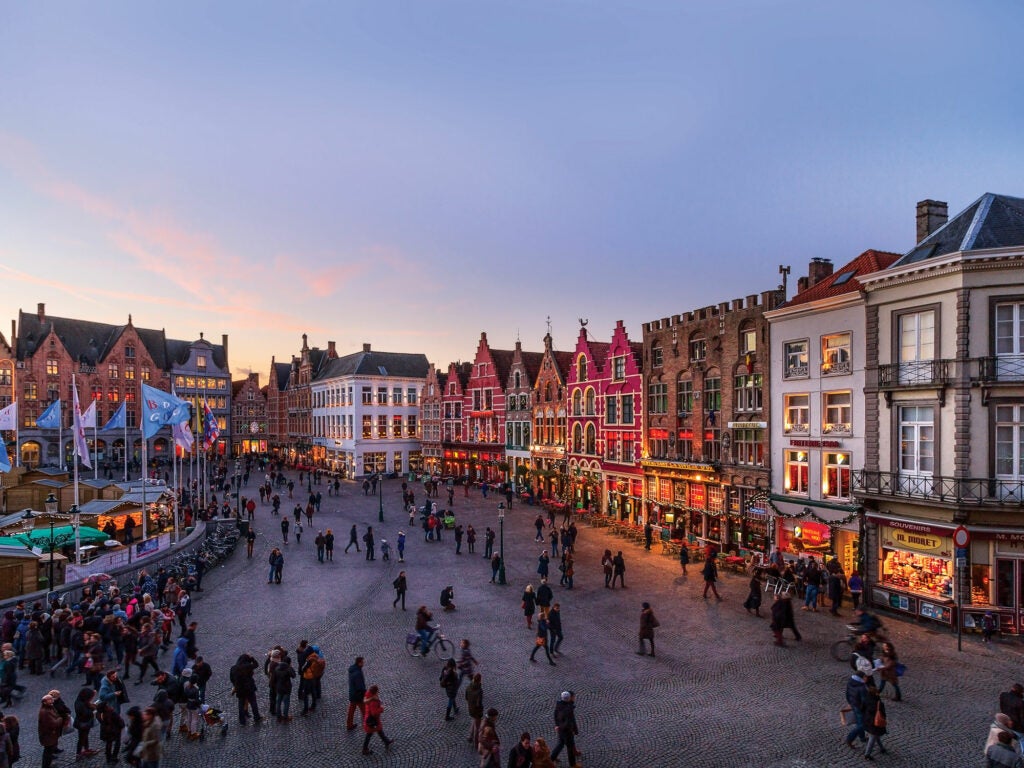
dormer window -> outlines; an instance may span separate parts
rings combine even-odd
[[[135,349],[133,345],[127,345],[125,348],[125,358],[130,359],[135,359]]]
[[[197,355],[196,364],[197,369],[201,370],[205,370],[207,366],[207,361],[205,355]]]
[[[577,368],[577,380],[581,382],[586,381],[588,377],[587,370],[587,359],[581,355],[578,361]]]

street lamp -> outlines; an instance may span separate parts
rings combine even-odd
[[[57,537],[54,533],[55,521],[55,516],[57,513],[58,501],[53,492],[49,493],[44,502],[46,512],[49,518],[50,534],[46,542],[49,551],[48,578],[48,590],[54,591],[54,551],[58,546],[62,546],[67,543],[70,538],[69,534],[63,534]]]
[[[498,515],[500,536],[499,547],[499,555],[498,584],[503,585],[507,585],[504,556],[504,549],[503,526],[506,508],[504,502],[500,502],[498,506]]]
[[[80,511],[77,504],[73,504],[69,511],[72,516],[74,530],[75,556],[76,565],[81,565],[80,527]],[[145,514],[145,509],[142,513]]]
[[[241,463],[239,459],[235,459],[235,471],[236,503],[236,520],[240,520],[240,489],[241,479],[240,475]]]
[[[383,464],[379,463],[376,465],[378,476],[378,485],[379,507],[379,515],[378,519],[379,523],[384,523],[382,494],[383,490],[383,473],[386,466]]]

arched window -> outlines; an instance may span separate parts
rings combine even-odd
[[[552,385],[550,381],[545,384],[545,391],[544,398],[545,402],[552,402]]]
[[[586,381],[588,377],[587,372],[587,359],[582,355],[578,358],[577,369],[577,379],[581,382]]]
[[[588,424],[586,430],[586,438],[585,453],[589,455],[596,455],[596,427],[592,424]]]
[[[583,433],[581,424],[575,424],[573,430],[573,437],[572,452],[577,453],[582,453],[583,443]]]
[[[574,416],[578,416],[582,415],[582,392],[578,389],[576,389],[573,394],[573,401],[572,413]]]
[[[589,387],[586,392],[586,415],[591,416],[596,415],[595,406],[595,390]]]
[[[514,375],[514,387],[518,389],[521,385],[521,374],[517,371]]]

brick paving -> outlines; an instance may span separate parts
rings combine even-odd
[[[322,510],[299,544],[287,544],[283,585],[266,584],[267,555],[281,540],[279,522],[265,505],[256,511],[257,547],[249,561],[242,545],[225,565],[208,574],[194,604],[200,650],[215,669],[207,700],[226,710],[229,733],[192,743],[173,738],[162,764],[169,766],[405,766],[419,768],[475,767],[479,760],[465,740],[469,720],[462,705],[455,722],[444,722],[445,695],[438,685],[440,661],[409,658],[403,646],[418,604],[427,604],[451,639],[470,638],[483,675],[485,706],[498,708],[503,763],[522,729],[555,743],[552,710],[561,690],[576,691],[583,766],[726,766],[754,763],[765,768],[808,768],[863,765],[861,754],[844,748],[838,713],[849,668],[830,659],[827,647],[842,634],[842,619],[797,611],[803,642],[775,648],[766,622],[743,611],[747,578],[724,573],[719,586],[725,602],[702,601],[699,567],[683,579],[677,561],[583,524],[578,541],[575,590],[557,587],[558,571],[552,562],[553,588],[562,608],[565,637],[557,667],[528,661],[535,640],[520,611],[522,587],[536,578],[535,508],[517,504],[506,517],[505,544],[509,586],[492,585],[482,542],[485,526],[497,527],[497,497],[455,494],[457,520],[478,529],[477,555],[455,555],[452,533],[441,543],[424,543],[421,529],[410,530],[400,508],[400,480],[384,482],[385,525],[377,523],[378,499],[364,496],[356,484],[344,484],[340,498],[324,496]],[[965,640],[965,652],[957,654],[955,636],[890,618],[890,634],[908,668],[902,703],[888,703],[890,755],[876,755],[878,764],[945,767],[977,764],[999,692],[1020,677],[1016,646]],[[292,721],[239,727],[226,673],[241,651],[260,657],[277,642],[292,650],[302,638],[321,646],[328,660],[323,702],[312,715]],[[345,732],[346,669],[356,655],[366,656],[366,681],[381,686],[385,733],[398,740],[388,754],[375,739],[373,757],[360,755],[362,732]],[[55,683],[69,700],[78,690],[78,680],[22,677],[30,692],[12,711],[23,719],[23,765],[39,764],[35,719],[38,698]],[[362,553],[343,553],[353,521],[362,534],[368,524],[393,544],[399,527],[408,533],[406,563],[367,561]],[[634,655],[640,603],[650,600],[659,618],[656,659]],[[605,590],[599,560],[604,548],[624,551],[627,589]],[[317,529],[331,527],[337,536],[334,563],[317,564],[313,542]],[[391,581],[403,567],[409,578],[408,611],[393,610]],[[76,762],[70,735],[58,765],[100,766],[103,755]],[[440,589],[453,583],[458,611],[445,615],[437,604]],[[134,704],[148,704],[153,688],[128,684]],[[260,710],[267,715],[267,688],[261,679]],[[282,510],[295,506],[284,494]]]

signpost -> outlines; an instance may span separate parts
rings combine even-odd
[[[968,547],[970,540],[969,531],[961,524],[955,530],[952,537],[956,552],[957,594],[957,630],[958,652],[962,652],[963,601],[963,593],[966,581],[965,577],[967,565]]]

